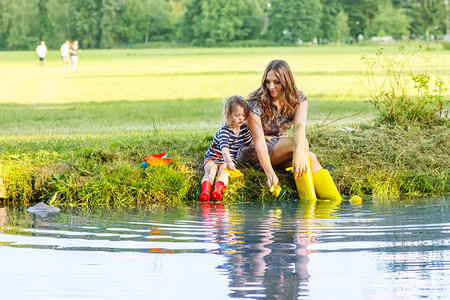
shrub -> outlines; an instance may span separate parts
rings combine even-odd
[[[435,125],[445,121],[444,109],[446,103],[445,98],[448,87],[448,82],[444,81],[438,74],[430,74],[432,55],[422,55],[423,48],[421,45],[409,54],[405,54],[405,49],[402,45],[399,49],[401,56],[390,56],[384,53],[383,48],[378,51],[375,57],[363,56],[361,59],[366,66],[366,70],[364,74],[364,85],[370,97],[370,102],[373,103],[379,112],[378,121],[385,124],[398,124],[402,125],[414,123],[424,125]],[[422,70],[413,67],[414,59],[419,55],[425,62],[425,68]],[[383,73],[379,77],[379,71]]]

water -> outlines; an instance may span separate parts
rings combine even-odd
[[[0,208],[0,299],[334,299],[450,299],[450,197],[414,200],[395,205],[379,204],[367,200],[361,205],[353,205],[347,202],[288,203],[223,205],[213,203],[209,207],[194,203],[188,207],[171,212],[157,213],[107,210],[92,212],[67,209],[44,217],[28,213],[24,209]]]

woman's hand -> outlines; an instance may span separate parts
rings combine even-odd
[[[265,140],[269,142],[274,138],[276,137],[274,136],[264,136]]]
[[[307,160],[305,156],[306,155],[294,155],[293,160],[293,170],[292,170],[295,179],[300,178],[303,174],[307,172],[308,166]]]
[[[272,184],[276,189],[279,183],[278,178],[274,171],[273,173],[267,174],[267,185],[269,188],[272,187]]]

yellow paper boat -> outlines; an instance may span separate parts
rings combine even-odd
[[[278,185],[276,189],[275,189],[273,185],[272,185],[270,189],[271,192],[277,197],[278,197],[281,191],[281,187]]]
[[[244,176],[242,172],[238,169],[234,170],[234,171],[226,169],[225,170],[229,175],[232,178],[237,178],[241,179],[245,177]]]

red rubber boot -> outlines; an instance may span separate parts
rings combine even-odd
[[[212,186],[212,184],[207,180],[206,180],[202,182],[202,192],[199,197],[201,201],[209,201],[210,199],[210,194]]]
[[[223,200],[222,199],[222,195],[226,188],[226,186],[222,181],[218,181],[216,184],[216,187],[213,193],[212,194],[212,200],[219,201]]]

